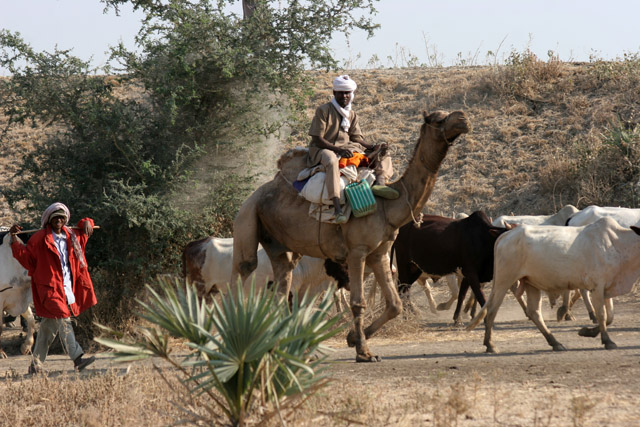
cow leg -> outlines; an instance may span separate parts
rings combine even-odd
[[[563,321],[561,320],[572,321],[576,318],[571,314],[570,309],[570,303],[571,292],[572,291],[568,290],[562,293],[562,305],[558,308],[557,313],[557,321]]]
[[[25,340],[21,346],[21,352],[23,355],[30,354],[34,343],[35,318],[34,317],[31,308],[27,307],[26,311],[22,314],[22,318],[26,320],[27,327]]]
[[[401,264],[399,260],[398,265],[398,284],[397,289],[404,306],[414,313],[419,312],[413,305],[410,299],[410,290],[413,283],[418,280],[423,273],[413,262],[405,262]],[[400,258],[404,260],[404,257]]]
[[[476,299],[480,305],[485,305],[485,299],[481,289],[480,283],[477,279],[475,274],[472,274],[463,278],[460,288],[456,309],[454,313],[454,325],[460,325],[461,323],[459,319],[460,310],[465,299],[466,293],[470,286]]]
[[[354,317],[354,327],[347,336],[347,342],[349,346],[356,348],[356,362],[379,362],[380,358],[370,353],[363,325],[366,308],[366,303],[364,297],[364,288],[363,284],[364,274],[364,261],[366,254],[366,247],[359,247],[350,249],[347,261],[348,265],[350,288],[350,298],[351,310]],[[386,262],[389,266],[388,256]]]
[[[593,304],[598,322],[598,326],[592,328],[586,327],[582,328],[579,332],[579,336],[596,337],[599,333],[601,336],[601,341],[605,348],[606,349],[616,349],[617,345],[611,340],[607,331],[607,311],[605,299],[601,292],[592,292]]]
[[[525,287],[524,283],[519,282],[521,281],[516,281],[510,288],[511,291],[527,317],[528,317],[527,306],[527,304],[522,297],[524,293]]]
[[[562,344],[558,342],[550,331],[546,326],[541,313],[541,291],[538,289],[529,285],[525,285],[525,289],[527,294],[527,315],[536,325],[554,351],[566,351],[566,348]]]
[[[454,274],[450,274],[444,277],[450,290],[450,297],[448,301],[437,306],[437,310],[442,311],[450,309],[450,308],[454,301],[456,301],[459,291],[458,283],[462,282],[462,275],[459,271]]]
[[[432,313],[437,313],[436,304],[432,294],[432,288],[429,283],[431,279],[424,275],[421,275],[417,280],[418,284],[422,287],[428,300],[430,309]]]
[[[483,344],[486,346],[486,353],[498,353],[497,349],[492,342],[492,330],[498,310],[509,288],[510,287],[498,287],[494,281],[493,288],[486,304],[485,303],[479,315],[482,314],[483,310],[486,310],[485,325],[485,335]]]
[[[613,298],[606,298],[605,300],[606,316],[607,322],[606,320],[606,325],[608,326],[612,324],[614,316]]]
[[[596,317],[593,305],[591,301],[590,293],[589,291],[585,289],[581,289],[579,295],[581,295],[583,299],[586,308],[590,319],[593,323],[597,323],[597,317]]]

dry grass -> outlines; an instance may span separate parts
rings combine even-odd
[[[11,425],[83,425],[87,426],[146,425],[162,425],[171,424],[182,416],[174,406],[176,398],[175,383],[170,386],[148,367],[139,366],[124,374],[116,370],[91,376],[61,375],[54,377],[35,376],[30,378],[25,378],[18,374],[10,375],[0,379],[0,386],[4,394],[3,404],[0,408],[0,420],[11,420]]]

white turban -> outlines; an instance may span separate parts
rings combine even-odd
[[[347,75],[342,75],[335,78],[333,82],[333,90],[340,92],[352,92],[356,90],[357,86],[354,80],[353,80]]]
[[[59,210],[63,210],[66,216],[66,220],[65,224],[69,222],[70,214],[69,210],[65,204],[57,202],[48,207],[44,212],[41,219],[41,228],[45,228],[49,222],[51,215]]]

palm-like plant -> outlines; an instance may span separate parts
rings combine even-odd
[[[159,292],[148,286],[150,297],[148,303],[138,302],[144,310],[140,315],[154,326],[140,328],[142,339],[128,343],[119,332],[101,327],[119,339],[97,338],[97,342],[115,350],[117,361],[129,361],[160,357],[168,361],[181,372],[187,391],[196,394],[206,393],[232,425],[243,425],[253,409],[260,405],[267,409],[263,416],[270,417],[292,407],[326,383],[327,379],[323,374],[324,348],[322,342],[339,332],[339,315],[329,316],[333,303],[330,291],[322,298],[304,296],[299,302],[296,296],[290,307],[286,299],[267,289],[256,291],[252,284],[246,296],[241,286],[223,296],[220,303],[205,304],[197,295],[194,288],[177,278],[165,278],[158,278]],[[181,361],[170,355],[170,336],[186,339],[193,352],[189,357]],[[217,411],[208,410],[212,418],[218,418]]]

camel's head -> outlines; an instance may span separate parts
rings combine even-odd
[[[436,111],[427,115],[427,111],[423,113],[425,123],[421,130],[421,137],[428,136],[436,140],[443,140],[448,146],[452,145],[457,138],[462,134],[470,132],[471,127],[465,113],[461,111],[455,111],[451,113],[443,111]]]

